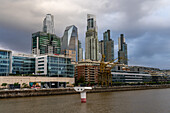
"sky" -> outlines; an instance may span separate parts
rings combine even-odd
[[[0,0],[0,49],[6,49],[16,51],[18,52],[31,53],[31,49],[32,33],[39,31],[42,31],[43,21],[47,13],[54,15],[55,30],[56,36],[62,37],[65,29],[68,25],[73,25],[77,26],[78,30],[79,39],[82,43],[83,48],[85,51],[85,40],[86,24],[87,14],[92,14],[96,15],[97,24],[98,28],[98,36],[99,40],[103,39],[103,34],[107,29],[111,29],[111,37],[114,41],[115,47],[115,58],[117,58],[118,46],[118,38],[122,32],[125,36],[126,42],[128,46],[128,53],[129,65],[142,66],[153,67],[163,69],[170,69],[170,4],[170,0]]]

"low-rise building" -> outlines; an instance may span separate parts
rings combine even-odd
[[[12,72],[12,51],[8,50],[0,50],[0,76],[5,76],[10,75],[8,74]]]
[[[143,74],[138,72],[126,71],[119,71],[115,72],[113,71],[111,72],[112,76],[112,82],[116,82],[131,83],[137,83],[150,82],[152,80],[152,76],[149,74],[143,73]]]
[[[12,55],[12,74],[35,74],[35,55],[25,54],[16,53]]]
[[[0,76],[0,82],[0,87],[4,87],[2,86],[1,86],[3,83],[7,83],[7,85],[18,83],[22,87],[23,84],[28,84],[26,85],[31,86],[35,83],[39,85],[39,86],[44,85],[47,87],[45,88],[55,88],[60,87],[64,85],[64,87],[67,83],[67,85],[71,85],[74,84],[75,80],[74,82],[74,78],[62,77],[45,77],[29,76]]]
[[[39,75],[46,75],[52,77],[68,77],[73,78],[74,76],[74,66],[75,65],[71,64],[71,58],[67,57],[66,57],[63,55],[56,55],[50,54],[52,55],[48,55],[40,56],[36,57],[36,74]]]

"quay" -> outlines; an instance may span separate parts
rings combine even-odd
[[[71,87],[67,88],[61,88],[45,89],[23,89],[7,90],[0,90],[0,96],[1,100],[3,98],[10,98],[21,97],[25,97],[42,96],[59,95],[74,94],[78,94],[78,92],[77,92]],[[125,91],[141,90],[154,89],[159,89],[170,88],[170,84],[165,85],[166,84],[162,85],[148,85],[132,86],[121,86],[105,87],[93,87],[93,89],[86,92],[89,93],[95,93],[108,92]]]

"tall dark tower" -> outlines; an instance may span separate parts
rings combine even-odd
[[[110,30],[108,30],[104,32],[103,35],[103,40],[99,41],[99,51],[100,53],[105,55],[105,62],[111,61],[114,60],[114,42],[110,37]]]
[[[118,40],[118,50],[119,48],[118,52],[118,56],[119,62],[120,64],[124,64],[128,65],[128,61],[127,48],[127,44],[125,43],[125,39],[123,34],[121,34]]]

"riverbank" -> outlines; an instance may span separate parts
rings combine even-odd
[[[7,98],[24,97],[41,96],[58,95],[75,94],[77,94],[77,92],[75,92],[73,88],[58,88],[54,89],[25,89],[9,90],[0,90],[0,98]],[[170,88],[170,87],[169,83],[168,85],[150,85],[134,86],[115,86],[107,88],[102,87],[104,88],[99,87],[93,88],[94,89],[88,91],[88,93],[93,93],[108,92],[125,91],[139,90],[156,89]]]

